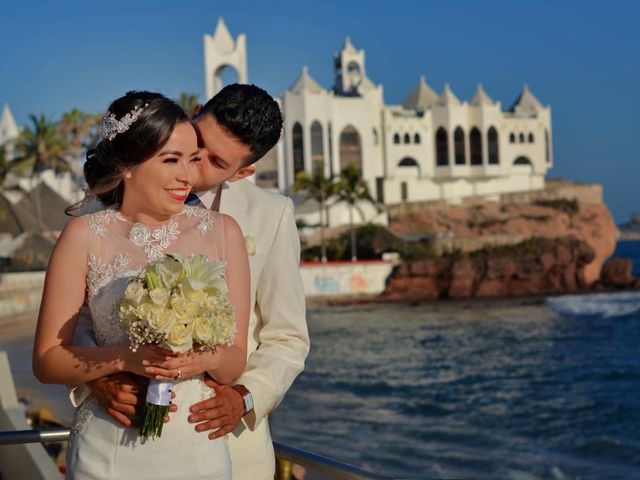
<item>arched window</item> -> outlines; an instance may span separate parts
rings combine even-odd
[[[436,150],[436,166],[444,166],[449,165],[448,146],[448,138],[446,130],[442,126],[437,130],[435,138]]]
[[[534,135],[533,133],[529,133],[528,136],[528,141],[529,143],[533,143],[534,141]]]
[[[521,143],[525,143],[525,137],[524,133],[520,133],[519,136],[519,142]]]
[[[518,157],[514,160],[513,165],[527,165],[531,166],[533,164],[532,163],[529,158],[524,156],[519,156],[521,157]]]
[[[322,126],[318,121],[314,121],[311,126],[311,154],[312,170],[319,168],[324,170],[324,156],[323,137]]]
[[[515,143],[516,141],[516,137],[514,133],[510,133],[509,138],[510,143]]]
[[[410,142],[410,136],[407,132],[404,136],[404,142],[405,144],[409,144]]]
[[[393,143],[396,144],[400,144],[400,135],[396,133],[393,137]]]
[[[417,167],[419,166],[416,160],[410,157],[404,157],[398,164],[399,167]]]
[[[454,147],[455,165],[465,165],[466,163],[465,143],[464,132],[461,127],[457,127],[454,132]]]
[[[297,122],[293,125],[292,134],[293,160],[294,175],[301,171],[304,171],[304,155],[303,130],[301,124]]]
[[[416,133],[414,136],[414,143],[416,144],[420,144],[421,142],[421,137],[419,133]]]
[[[487,135],[488,145],[488,163],[495,165],[499,164],[499,153],[498,134],[496,129],[493,126],[489,128]]]
[[[470,132],[470,161],[471,165],[483,165],[482,152],[482,138],[480,132],[475,126]]]
[[[373,144],[376,145],[378,144],[378,134],[376,129],[374,128],[372,128],[372,132]]]
[[[362,173],[362,145],[360,136],[357,130],[353,126],[349,125],[343,129],[340,137],[340,141],[339,145],[340,149],[340,166],[341,170],[350,165],[355,166],[361,176]]]
[[[548,130],[545,130],[545,149],[546,159],[546,163],[550,163],[551,161],[551,155],[550,148],[549,135]]]
[[[398,164],[398,170],[396,173],[400,176],[405,178],[410,177],[421,178],[421,171],[420,167],[418,163],[414,158],[408,157],[403,157]]]
[[[239,82],[239,73],[235,66],[229,64],[225,64],[218,67],[214,73],[213,84],[214,92],[218,92],[223,88],[228,85]]]

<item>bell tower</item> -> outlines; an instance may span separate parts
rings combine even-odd
[[[366,77],[365,66],[365,54],[364,50],[356,50],[352,44],[350,38],[346,37],[344,45],[340,53],[334,54],[334,62],[335,92],[340,95],[351,96],[359,95],[361,93],[359,87]]]
[[[247,83],[248,79],[247,66],[246,43],[246,37],[243,33],[239,35],[234,42],[221,16],[218,20],[215,32],[213,36],[206,34],[204,36],[204,57],[205,71],[206,101],[212,97],[224,87],[221,76],[222,70],[226,67],[231,67],[236,71],[238,78],[238,83]]]

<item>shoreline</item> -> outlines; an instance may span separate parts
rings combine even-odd
[[[493,297],[448,298],[430,299],[394,298],[387,298],[382,295],[354,295],[332,296],[319,296],[307,297],[307,307],[313,308],[356,305],[365,305],[406,304],[411,306],[446,305],[458,306],[467,304],[482,305],[501,305],[512,304],[531,305],[544,303],[546,298],[570,295],[588,295],[627,292],[640,292],[639,288],[600,288],[568,292],[561,292],[537,295],[532,295]]]

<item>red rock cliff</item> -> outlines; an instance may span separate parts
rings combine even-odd
[[[584,242],[593,250],[593,257],[583,268],[584,283],[590,284],[598,280],[603,263],[613,254],[616,243],[617,229],[612,216],[602,199],[602,188],[598,185],[577,184],[565,181],[549,181],[543,191],[506,195],[502,196],[498,202],[490,202],[471,199],[461,206],[447,206],[443,204],[405,205],[391,208],[389,229],[395,234],[422,233],[437,234],[432,246],[439,253],[448,251],[473,252],[489,246],[513,245],[535,237],[554,239],[571,237]]]

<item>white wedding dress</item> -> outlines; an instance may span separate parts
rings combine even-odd
[[[173,389],[178,410],[164,426],[161,438],[147,439],[138,436],[138,428],[125,428],[109,415],[90,396],[75,412],[67,456],[67,478],[75,480],[96,479],[155,479],[215,480],[231,478],[231,464],[226,438],[209,440],[206,432],[198,433],[187,420],[190,405],[212,396],[212,391],[204,384],[200,376],[177,382]],[[151,261],[162,257],[165,253],[204,254],[211,260],[224,259],[224,241],[223,220],[220,214],[198,207],[185,206],[183,211],[158,228],[151,229],[139,223],[131,224],[117,210],[109,209],[82,217],[89,225],[87,289],[88,299],[97,346],[129,344],[128,336],[119,323],[115,310],[116,303],[122,298],[128,281],[135,276]]]

